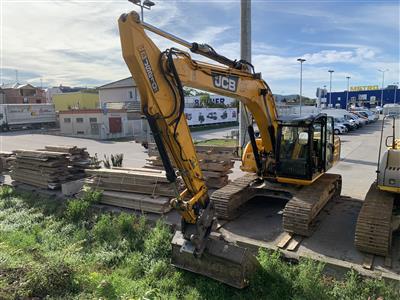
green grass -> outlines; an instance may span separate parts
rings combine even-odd
[[[35,197],[28,194],[19,194],[4,186],[0,191],[0,299],[22,299],[33,297],[52,299],[319,299],[376,299],[381,296],[385,299],[400,299],[399,290],[381,280],[363,279],[354,271],[349,273],[344,281],[338,281],[324,276],[322,272],[324,266],[308,260],[303,260],[298,264],[288,264],[282,261],[278,253],[260,252],[258,257],[262,268],[253,279],[249,288],[240,291],[204,277],[176,269],[170,265],[172,231],[161,220],[153,227],[144,218],[125,213],[114,215],[108,213],[100,215],[93,210],[91,204],[96,203],[101,195],[90,190],[80,199],[63,202]]]
[[[238,146],[238,142],[237,139],[208,139],[210,140],[196,141],[195,143],[196,145],[205,146],[211,146],[230,147],[236,147]]]

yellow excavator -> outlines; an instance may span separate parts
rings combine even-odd
[[[140,91],[142,113],[146,116],[169,181],[175,186],[178,174],[183,179],[186,189],[181,193],[176,192],[176,197],[170,203],[182,216],[181,230],[176,232],[172,242],[172,265],[213,278],[235,287],[244,288],[257,264],[253,256],[245,249],[226,242],[211,234],[216,218],[233,218],[239,206],[256,196],[280,198],[287,202],[283,215],[283,229],[289,232],[304,235],[311,235],[314,218],[331,198],[341,194],[341,175],[325,173],[339,157],[340,143],[335,142],[333,120],[324,114],[312,116],[278,117],[274,98],[268,85],[250,63],[242,60],[231,60],[219,54],[209,45],[189,42],[142,21],[135,11],[120,16],[118,21],[123,57]],[[245,175],[209,196],[184,112],[184,98],[183,85],[239,99],[249,111],[258,127],[260,138],[255,137],[253,125],[248,126],[249,143],[243,151],[242,166]],[[145,30],[179,44],[217,64],[194,60],[188,53],[173,47],[162,52],[147,34]],[[175,173],[170,157],[177,169]]]
[[[390,115],[384,117],[382,122],[380,143],[377,167],[377,179],[371,186],[365,198],[357,220],[355,236],[355,245],[358,250],[372,254],[388,257],[391,248],[393,231],[399,229],[399,222],[395,220],[394,213],[396,205],[400,208],[400,138],[396,138],[396,121],[400,115]],[[392,123],[392,135],[386,137],[385,143],[387,150],[381,155],[382,149],[385,121],[389,119]],[[396,220],[400,220],[399,215]]]

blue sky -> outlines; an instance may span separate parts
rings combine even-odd
[[[391,84],[399,81],[400,47],[400,1],[259,1],[252,0],[252,61],[257,71],[262,73],[274,93],[283,94],[299,93],[299,63],[295,60],[300,57],[306,58],[303,68],[303,91],[306,96],[314,97],[316,87],[329,86],[329,69],[334,69],[332,90],[343,90],[346,86],[346,76],[351,76],[350,85],[381,85],[381,74],[376,69],[390,69],[385,75],[385,84]],[[117,26],[117,20],[120,14],[137,8],[126,0],[116,1],[45,1],[0,0],[1,26],[1,83],[15,82],[15,69],[19,70],[19,81],[39,85],[41,77],[44,85],[67,85],[96,86],[129,76],[129,72],[122,59]],[[157,5],[150,11],[145,11],[145,21],[190,41],[209,43],[219,52],[233,59],[239,58],[240,1],[227,0],[213,1],[153,0]],[[156,42],[161,49],[177,45],[157,37]]]

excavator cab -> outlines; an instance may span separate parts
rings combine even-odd
[[[296,180],[301,180],[302,185],[306,181],[311,182],[321,174],[326,171],[333,162],[334,141],[333,124],[333,119],[328,117],[324,114],[320,114],[316,116],[299,117],[297,116],[285,116],[278,119],[278,129],[276,149],[276,173],[279,181],[291,180],[291,183],[296,183]]]

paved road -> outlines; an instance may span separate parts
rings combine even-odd
[[[363,128],[341,136],[342,144],[342,161],[337,164],[331,171],[333,173],[340,173],[343,177],[343,189],[342,194],[356,198],[363,199],[370,185],[374,181],[379,143],[381,120],[376,123],[367,125]],[[46,134],[19,131],[19,132],[0,133],[0,150],[11,151],[17,149],[38,149],[50,144],[57,145],[76,145],[79,147],[87,147],[90,154],[98,153],[99,158],[103,158],[104,154],[109,155],[113,153],[124,153],[124,165],[128,167],[142,167],[145,163],[147,157],[147,153],[140,144],[130,141],[102,141]],[[195,140],[211,138],[221,138],[227,135],[234,127],[197,132],[192,133]],[[239,168],[241,163],[237,162],[230,178],[236,178],[242,174]],[[390,127],[387,123],[385,131],[390,132]]]
[[[341,136],[342,145],[341,160],[335,167],[330,170],[331,173],[337,173],[342,175],[343,183],[342,195],[364,200],[364,198],[371,184],[375,179],[376,174],[375,172],[378,159],[378,155],[380,136],[382,121],[378,121],[378,122],[366,125],[365,127]],[[390,135],[391,124],[386,122],[385,125],[385,135]]]

